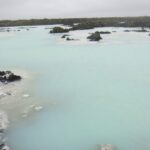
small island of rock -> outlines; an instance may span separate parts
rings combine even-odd
[[[99,41],[103,38],[100,36],[100,32],[96,31],[95,33],[91,33],[91,35],[86,38],[89,39],[91,41]]]
[[[10,71],[0,71],[0,82],[5,83],[12,82],[16,81],[21,80],[21,76],[17,75],[16,75]]]
[[[65,33],[69,32],[69,29],[67,29],[60,27],[55,27],[49,32],[52,33]]]

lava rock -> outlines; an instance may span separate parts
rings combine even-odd
[[[65,33],[69,32],[69,29],[67,29],[60,27],[55,27],[49,32],[52,33]]]
[[[111,34],[111,32],[109,31],[101,31],[98,33],[103,34]]]
[[[67,37],[69,38],[66,38],[67,41],[72,41],[76,39],[71,38]]]
[[[140,30],[133,30],[133,32],[145,32],[143,33],[148,32],[150,31],[143,29],[142,29]]]
[[[60,38],[65,38],[71,35],[65,34]]]
[[[100,32],[96,31],[97,32],[93,33],[89,36],[86,38],[89,39],[91,41],[99,41],[103,38],[100,36]]]
[[[21,80],[21,76],[17,75],[16,75],[10,71],[0,71],[0,82],[7,83],[8,82],[12,82],[16,81]]]

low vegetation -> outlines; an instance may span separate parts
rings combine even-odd
[[[62,24],[67,25],[72,27],[72,30],[83,29],[91,29],[95,27],[112,27],[110,26],[117,27],[150,27],[150,17],[111,17],[107,18],[83,18],[59,19],[40,19],[22,20],[1,20],[0,23],[0,27],[17,26],[28,26],[43,25],[47,25]]]

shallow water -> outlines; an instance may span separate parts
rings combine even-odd
[[[80,41],[66,42],[60,38],[62,34],[54,35],[47,34],[49,30],[44,30],[45,27],[31,28],[29,32],[23,29],[19,32],[0,33],[0,63],[2,68],[13,69],[20,69],[29,72],[33,75],[34,81],[29,83],[25,93],[30,93],[32,102],[40,101],[44,108],[40,111],[24,119],[19,119],[16,123],[12,123],[7,133],[8,138],[8,142],[12,150],[41,150],[42,147],[45,150],[78,150],[92,150],[97,149],[97,145],[107,143],[114,145],[120,150],[127,150],[131,149],[142,150],[150,150],[150,122],[149,115],[150,111],[149,107],[150,91],[150,71],[149,67],[150,63],[150,38],[147,33],[125,33],[122,28],[107,28],[70,32],[71,36],[77,38],[81,39]],[[85,38],[89,33],[97,30],[118,30],[110,35],[103,35],[103,41],[96,43],[89,43]]]

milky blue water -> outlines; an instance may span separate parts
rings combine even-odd
[[[115,146],[120,150],[149,150],[150,148],[150,86],[150,38],[147,33],[125,33],[122,28],[117,29],[109,28],[98,29],[83,31],[77,31],[69,33],[73,36],[80,38],[80,41],[66,42],[60,38],[62,34],[54,35],[48,34],[49,30],[45,30],[43,26],[37,28],[33,28],[28,31],[22,29],[20,32],[0,33],[0,63],[2,68],[16,68],[31,72],[37,75],[35,85],[31,86],[34,90],[33,99],[39,98],[47,101],[47,106],[42,110],[34,114],[28,118],[22,119],[11,125],[7,134],[8,138],[8,142],[12,150],[74,150],[96,150],[98,144],[111,144]],[[91,44],[84,39],[89,33],[96,30],[117,30],[117,32],[110,35],[103,35],[103,41]],[[29,91],[31,90],[29,85]]]

